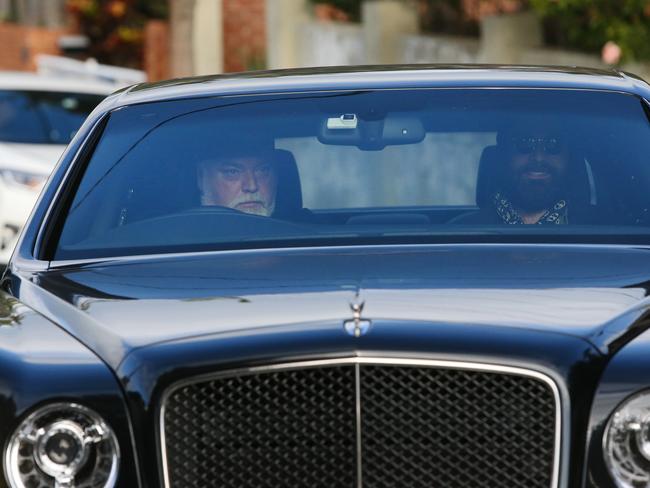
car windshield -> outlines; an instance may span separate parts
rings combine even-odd
[[[486,242],[650,242],[650,127],[646,102],[631,94],[596,90],[472,89],[425,89],[417,90],[385,90],[207,98],[139,104],[113,111],[67,206],[67,211],[52,258],[59,260],[202,250],[373,243]]]
[[[0,142],[8,142],[42,144],[68,144],[87,116],[104,97],[105,95],[62,92],[30,91],[16,90],[0,90]]]

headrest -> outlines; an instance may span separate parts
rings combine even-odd
[[[294,156],[290,151],[282,149],[275,149],[273,153],[278,179],[278,183],[276,197],[276,207],[273,215],[277,217],[290,217],[294,216],[301,211],[303,206],[301,186],[299,174]]]
[[[502,187],[504,180],[504,175],[501,167],[499,154],[500,150],[499,146],[494,145],[483,148],[478,168],[476,190],[476,203],[479,208],[491,207],[493,195]]]

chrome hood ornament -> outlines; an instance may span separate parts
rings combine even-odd
[[[364,305],[364,301],[354,301],[349,304],[353,314],[353,319],[344,321],[344,328],[347,334],[354,337],[359,337],[367,333],[371,325],[371,321],[361,317]]]

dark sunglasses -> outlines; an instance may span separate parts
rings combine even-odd
[[[545,137],[527,137],[514,137],[512,141],[513,147],[517,153],[524,155],[533,153],[539,150],[547,154],[554,155],[560,154],[564,148],[564,144],[561,138],[553,136]]]

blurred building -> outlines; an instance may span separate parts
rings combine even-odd
[[[60,28],[65,27],[66,23],[65,4],[66,0],[0,0],[0,18],[4,20],[11,20],[24,25],[52,28]]]
[[[168,21],[157,20],[148,22],[144,27],[144,44],[142,60],[142,68],[146,70],[151,80],[180,76],[261,69],[266,66],[266,0],[169,0],[170,17]],[[38,54],[57,55],[65,54],[64,43],[71,35],[78,34],[81,26],[75,25],[66,6],[68,0],[0,0],[0,38],[3,48],[0,52],[0,70],[34,70]],[[106,0],[98,4],[106,8],[110,2]]]
[[[0,0],[0,42],[4,48],[0,52],[0,70],[17,71],[36,71],[61,77],[100,79],[121,85],[130,84],[144,79],[143,73],[139,71],[101,65],[87,55],[89,39],[79,33],[79,28],[71,19],[67,0]],[[88,60],[87,64],[78,60]]]
[[[272,68],[335,65],[403,63],[439,63],[446,64],[469,63],[542,65],[560,65],[608,68],[607,58],[597,54],[545,46],[542,20],[531,10],[522,9],[523,3],[516,0],[463,0],[457,3],[478,22],[477,36],[464,36],[447,33],[423,33],[421,27],[421,3],[416,0],[370,0],[362,1],[359,22],[338,21],[331,14],[328,19],[317,18],[309,0],[266,0],[267,42],[267,67]],[[635,62],[616,66],[650,80],[650,64]]]
[[[65,0],[0,0],[0,44],[2,48],[0,52],[0,70],[35,70],[35,58],[39,53],[57,55],[61,53],[58,41],[60,37],[67,34],[65,8]]]
[[[171,75],[178,76],[263,69],[266,65],[266,54],[267,32],[266,17],[269,4],[266,0],[170,0],[171,48]]]
[[[347,17],[328,5],[316,5],[310,0],[168,0],[169,19],[147,21],[142,34],[141,66],[151,81],[175,77],[263,69],[332,65],[404,63],[469,63],[607,66],[601,56],[545,47],[540,19],[529,11],[522,11],[520,0],[460,0],[455,2],[473,22],[473,36],[463,36],[448,29],[443,32],[422,32],[423,0],[367,0],[362,2],[357,15]],[[0,52],[0,70],[34,70],[37,54],[61,55],[61,38],[77,32],[81,27],[69,22],[68,0],[0,0],[0,38],[3,48]],[[650,77],[650,68],[646,63],[621,66],[646,77]],[[125,0],[102,0],[104,6]],[[436,18],[439,23],[446,19]]]

